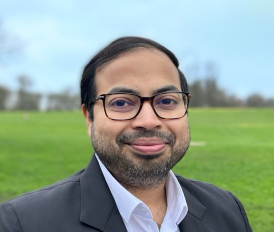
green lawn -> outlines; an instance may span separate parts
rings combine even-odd
[[[205,146],[191,146],[182,161],[174,167],[175,172],[186,177],[212,183],[224,189],[231,191],[241,200],[245,207],[254,232],[274,232],[274,114],[274,109],[220,109],[191,109],[188,115],[191,133],[191,141],[196,142],[205,142]],[[84,119],[80,112],[70,112],[28,113],[28,117],[21,112],[12,113],[0,112],[0,203],[23,193],[51,184],[68,176],[85,167],[91,158],[92,150],[90,140],[87,134]]]

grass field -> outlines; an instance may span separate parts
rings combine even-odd
[[[186,177],[212,183],[219,187],[233,192],[244,204],[250,222],[254,232],[274,232],[274,226],[274,109],[191,109],[189,113],[189,120],[192,142],[205,142],[205,146],[191,146],[182,161],[175,166],[174,171]],[[80,112],[56,112],[42,113],[36,112],[25,114],[21,112],[13,113],[0,112],[0,203],[23,193],[51,184],[68,176],[85,167],[91,158],[92,150],[90,140],[86,132],[86,128],[83,117]]]

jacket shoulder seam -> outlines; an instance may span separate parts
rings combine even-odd
[[[248,226],[249,224],[247,221],[246,213],[244,208],[241,203],[234,194],[230,193],[232,192],[226,191],[233,199],[236,203],[238,206],[242,216],[245,223],[246,230],[247,232],[250,231]]]
[[[43,188],[38,190],[32,191],[28,193],[26,193],[13,199],[7,202],[9,202],[9,203],[14,200],[19,199],[26,196],[37,193],[44,191],[51,190],[57,187],[68,184],[69,183],[75,183],[79,182],[79,180],[77,181],[68,181],[64,183],[59,183],[61,184],[55,185],[53,186],[48,188],[46,187]]]
[[[23,232],[23,230],[18,216],[16,211],[10,202],[8,202],[9,205],[12,209],[13,210],[16,217],[21,230]]]

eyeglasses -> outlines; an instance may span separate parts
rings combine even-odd
[[[145,101],[149,101],[154,112],[159,118],[168,120],[171,119],[176,119],[184,117],[187,112],[190,97],[189,93],[179,92],[167,92],[163,93],[160,93],[150,97],[143,97],[136,94],[130,93],[119,93],[103,94],[96,97],[91,101],[94,103],[98,100],[102,100],[104,108],[105,114],[109,119],[116,120],[129,120],[135,118],[140,112]]]

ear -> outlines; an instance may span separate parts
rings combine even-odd
[[[91,128],[92,122],[90,118],[90,115],[84,104],[82,104],[82,111],[85,118],[86,123],[87,127],[87,132],[89,136],[90,138],[91,136]]]

